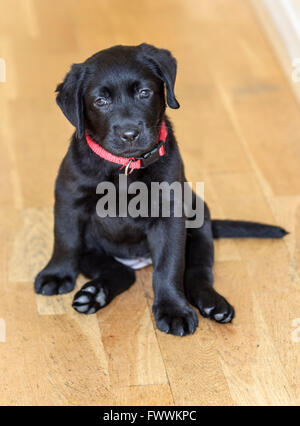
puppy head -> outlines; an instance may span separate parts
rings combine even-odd
[[[172,108],[180,108],[174,93],[176,73],[176,62],[169,51],[164,49],[158,49],[146,43],[135,47],[123,46],[116,46],[99,52],[81,64],[74,64],[63,82],[57,88],[57,102],[68,120],[76,127],[78,138],[83,137],[85,130],[101,145],[111,153],[124,156],[138,156],[148,151],[155,146],[160,123],[165,111],[165,88],[168,105]]]

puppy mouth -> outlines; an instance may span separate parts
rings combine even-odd
[[[127,158],[134,157],[136,158],[141,157],[148,152],[155,148],[156,144],[155,138],[154,137],[152,143],[144,143],[144,145],[142,140],[139,145],[137,142],[129,143],[125,145],[120,146],[120,142],[115,142],[115,144],[108,144],[106,149],[112,153],[112,154],[120,156]]]
[[[154,149],[157,144],[157,136],[156,132],[149,132],[148,136],[142,133],[136,141],[130,142],[122,142],[117,138],[109,136],[103,139],[103,144],[101,144],[107,151],[114,155],[123,157],[128,158],[132,157],[137,158],[141,157],[148,152]]]

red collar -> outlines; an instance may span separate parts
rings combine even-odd
[[[128,158],[114,155],[107,151],[99,145],[85,132],[86,141],[91,149],[95,154],[108,161],[121,165],[126,168],[126,173],[127,175],[128,168],[132,169],[137,169],[144,168],[150,164],[155,161],[161,156],[165,156],[165,144],[168,133],[165,121],[162,121],[157,140],[157,144],[155,148],[139,157],[130,157]]]

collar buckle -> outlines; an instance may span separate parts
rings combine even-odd
[[[127,175],[132,173],[134,169],[129,170],[130,165],[134,160],[132,157],[128,162],[125,168],[125,171],[124,172],[126,176],[127,176]]]
[[[159,159],[160,156],[159,151],[160,147],[164,144],[164,141],[162,139],[152,150],[142,155],[141,157],[137,158],[138,159],[141,161],[141,168],[145,168],[150,164],[154,162]]]

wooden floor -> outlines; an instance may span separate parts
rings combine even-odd
[[[6,83],[0,83],[0,333],[0,404],[21,405],[30,404],[69,405],[110,404],[283,405],[300,404],[300,109],[249,1],[240,0],[11,0],[0,0],[0,56],[6,60]],[[96,51],[114,44],[137,44],[144,41],[171,49],[179,62],[177,94],[182,109],[170,112],[180,144],[189,181],[205,181],[205,195],[214,217],[258,220],[283,225],[292,233],[282,241],[220,241],[216,243],[215,286],[236,306],[236,318],[232,324],[222,326],[200,317],[198,331],[192,336],[180,339],[157,331],[151,314],[151,267],[139,272],[136,284],[96,315],[82,316],[70,308],[72,294],[56,297],[35,296],[32,279],[49,258],[52,242],[53,185],[59,164],[66,150],[72,129],[55,104],[53,91],[72,62],[80,62]],[[78,286],[85,281],[81,276]]]

